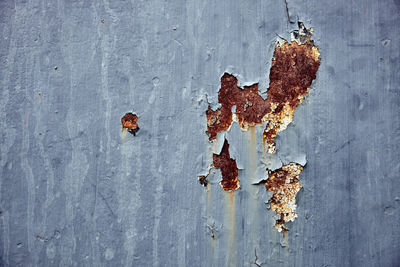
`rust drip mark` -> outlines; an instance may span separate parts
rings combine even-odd
[[[220,183],[223,189],[227,191],[232,190],[237,190],[240,186],[240,182],[238,179],[238,170],[237,165],[235,160],[230,157],[229,149],[229,145],[226,139],[225,139],[223,147],[219,155],[217,154],[213,154],[213,167],[218,168],[221,170],[222,177],[222,181]]]
[[[285,223],[290,221],[294,221],[297,216],[295,212],[296,208],[296,196],[298,192],[302,187],[300,183],[300,175],[303,169],[302,165],[296,163],[292,163],[282,166],[281,168],[274,171],[269,171],[269,177],[265,184],[267,190],[273,192],[273,195],[269,201],[270,209],[281,217],[276,221],[275,228],[280,232],[286,232]]]
[[[227,257],[228,266],[236,266],[236,256],[237,252],[236,247],[236,231],[235,210],[235,191],[230,191],[225,194],[228,198],[227,205],[226,214],[228,221],[227,220],[227,225],[229,225],[228,249],[228,259]]]
[[[131,113],[127,113],[122,117],[121,121],[122,125],[122,129],[128,129],[128,132],[136,136],[136,134],[140,129],[138,125],[138,116],[135,114]]]
[[[307,94],[312,82],[316,77],[316,73],[320,64],[319,51],[311,39],[313,29],[306,29],[303,23],[299,22],[299,30],[292,32],[293,41],[290,43],[284,40],[276,43],[270,74],[270,82],[267,99],[265,100],[258,94],[258,84],[254,84],[250,86],[245,86],[243,89],[237,86],[237,78],[230,74],[226,73],[221,77],[221,87],[218,94],[218,101],[221,105],[220,109],[213,111],[210,106],[206,112],[207,120],[207,133],[209,136],[209,141],[215,139],[219,132],[229,129],[233,121],[238,122],[241,128],[246,130],[250,126],[267,122],[263,137],[263,142],[268,144],[268,153],[275,153],[275,138],[280,131],[285,130],[292,120],[294,112],[299,104],[303,102],[304,98]],[[234,106],[236,107],[236,112],[231,112]]]

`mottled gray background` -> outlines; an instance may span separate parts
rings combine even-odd
[[[294,121],[277,140],[278,154],[266,161],[260,158],[260,127],[255,141],[234,124],[229,135],[231,150],[241,168],[239,175],[242,187],[234,196],[221,190],[218,184],[219,171],[213,171],[209,178],[213,183],[208,191],[197,183],[197,176],[206,172],[211,158],[211,148],[206,136],[205,111],[209,102],[215,104],[221,75],[226,71],[236,74],[241,85],[259,82],[264,98],[268,85],[268,76],[276,35],[287,38],[296,25],[288,22],[284,0],[188,1],[160,0],[156,1],[0,0],[0,265],[6,266],[250,266],[258,256],[257,264],[265,266],[398,266],[400,262],[400,198],[399,171],[400,127],[399,48],[400,2],[396,0],[340,0],[287,0],[291,21],[300,20],[315,28],[314,39],[321,51],[321,65],[308,98],[296,111]],[[252,185],[255,172],[262,174],[266,166],[279,156],[284,162],[298,156],[307,158],[307,164],[301,176],[302,190],[298,195],[298,220],[288,225],[289,231],[286,236],[273,229],[275,215],[267,209],[268,195],[262,186]],[[141,130],[136,137],[121,132],[121,117],[131,109],[138,113]]]

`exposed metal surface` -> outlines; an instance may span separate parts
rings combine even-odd
[[[122,117],[121,121],[123,130],[126,129],[132,134],[135,136],[136,136],[136,134],[140,129],[138,125],[138,118],[136,114],[131,113],[127,113]]]
[[[221,185],[224,190],[237,190],[240,186],[240,182],[238,179],[238,170],[237,165],[235,160],[230,157],[229,148],[229,143],[225,140],[220,154],[213,154],[213,167],[220,169],[222,177]]]
[[[282,39],[276,44],[271,69],[269,74],[270,80],[270,86],[267,94],[270,105],[270,109],[268,113],[264,115],[263,121],[267,121],[267,125],[264,132],[264,138],[267,144],[269,153],[275,153],[276,149],[275,138],[280,132],[286,129],[288,125],[292,122],[294,113],[299,104],[303,102],[306,95],[307,95],[312,82],[315,78],[320,64],[319,51],[311,39],[313,28],[307,30],[303,23],[299,22],[299,29],[290,33],[293,37],[290,44],[286,41]]]
[[[394,0],[372,1],[197,1],[109,1],[91,2],[83,0],[53,1],[0,1],[0,259],[3,266],[260,266],[398,266],[400,242],[399,127],[400,100],[398,68],[400,61],[399,2]],[[293,121],[275,140],[277,150],[275,154],[264,153],[262,142],[265,125],[255,125],[244,131],[235,122],[227,133],[220,133],[211,146],[206,135],[206,111],[210,103],[217,103],[221,77],[227,72],[236,77],[241,88],[257,83],[265,100],[277,34],[288,41],[291,31],[297,29],[297,19],[314,28],[313,38],[321,54],[321,64],[309,95],[296,110]],[[265,167],[274,170],[289,162],[307,163],[301,174],[302,189],[297,194],[296,220],[285,224],[288,233],[280,233],[273,227],[279,216],[268,210],[268,200],[274,195],[258,182],[268,179]],[[214,154],[220,154],[225,138],[229,144],[229,156],[236,161],[241,188],[232,192],[220,190],[221,172],[213,168],[207,177],[208,187],[199,186],[198,175],[206,176]],[[121,132],[121,116],[134,108],[139,118],[140,132],[135,136]]]
[[[269,76],[270,80],[270,85],[267,92],[267,98],[263,99],[259,94],[258,83],[241,88],[237,85],[238,81],[233,75],[226,73],[221,77],[221,87],[218,93],[218,103],[222,106],[214,111],[210,104],[206,112],[207,120],[207,132],[210,140],[215,140],[219,132],[229,130],[233,122],[238,122],[242,129],[247,130],[249,126],[253,126],[266,122],[267,124],[264,134],[264,138],[268,146],[268,153],[275,153],[276,149],[274,140],[280,131],[285,130],[292,120],[297,106],[303,102],[304,98],[307,94],[312,82],[316,78],[316,74],[320,64],[319,51],[311,39],[313,28],[307,29],[302,22],[298,22],[299,30],[291,31],[291,44],[281,38],[277,40],[273,56],[272,64]]]
[[[269,201],[270,209],[281,217],[275,222],[275,228],[280,232],[286,232],[285,223],[290,221],[294,221],[297,216],[295,212],[296,208],[296,198],[297,194],[301,188],[300,179],[300,174],[304,167],[296,163],[292,163],[283,166],[279,169],[274,171],[270,171],[268,180],[265,183],[266,189],[273,192],[273,195]]]

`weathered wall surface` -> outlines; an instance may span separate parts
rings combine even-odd
[[[205,133],[208,102],[216,104],[221,77],[225,71],[235,74],[241,86],[259,82],[260,93],[265,97],[269,82],[268,77],[277,34],[289,40],[289,32],[298,26],[289,22],[284,1],[13,1],[3,0],[0,4],[0,266],[247,266],[256,264],[264,266],[398,266],[400,262],[400,176],[400,111],[399,44],[400,4],[399,0],[367,1],[287,0],[290,21],[300,20],[316,29],[313,38],[321,53],[321,64],[309,95],[296,111],[293,122],[277,139],[277,155],[262,159],[262,127],[244,133],[235,123],[227,135],[231,155],[237,161],[241,186],[234,194],[220,190],[220,171],[212,171],[208,178],[211,183],[206,190],[196,178],[207,171],[212,159],[212,148]],[[271,195],[263,185],[253,185],[255,179],[279,159],[286,163],[305,156],[307,163],[300,177],[303,188],[297,195],[297,219],[288,225],[288,232],[284,234],[273,228],[276,217],[266,203]],[[136,136],[121,132],[121,116],[132,110],[138,113],[140,129]]]

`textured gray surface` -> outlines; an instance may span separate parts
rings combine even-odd
[[[248,266],[255,260],[254,249],[262,266],[398,266],[400,262],[400,214],[399,156],[400,144],[399,14],[400,4],[398,0],[373,1],[287,0],[292,21],[298,19],[315,28],[314,39],[321,52],[321,65],[309,97],[296,111],[293,123],[277,139],[278,156],[285,160],[303,155],[307,155],[307,165],[301,176],[302,189],[298,196],[298,219],[290,225],[287,237],[273,229],[274,217],[265,203],[269,198],[263,187],[252,185],[250,176],[264,167],[261,162],[249,167],[251,157],[257,154],[249,132],[243,132],[234,124],[229,135],[233,153],[242,169],[238,175],[243,187],[232,196],[220,190],[218,171],[209,178],[215,182],[208,193],[198,182],[197,175],[205,172],[211,159],[210,147],[205,132],[206,93],[210,102],[216,102],[220,78],[225,70],[237,74],[241,85],[260,81],[260,90],[265,93],[276,34],[286,37],[295,24],[288,24],[284,1],[74,1],[2,1],[0,6],[0,264],[6,266],[219,266],[229,265]],[[122,134],[120,120],[124,113],[133,110],[139,114],[141,129],[137,137]],[[262,141],[258,134],[256,146]]]

